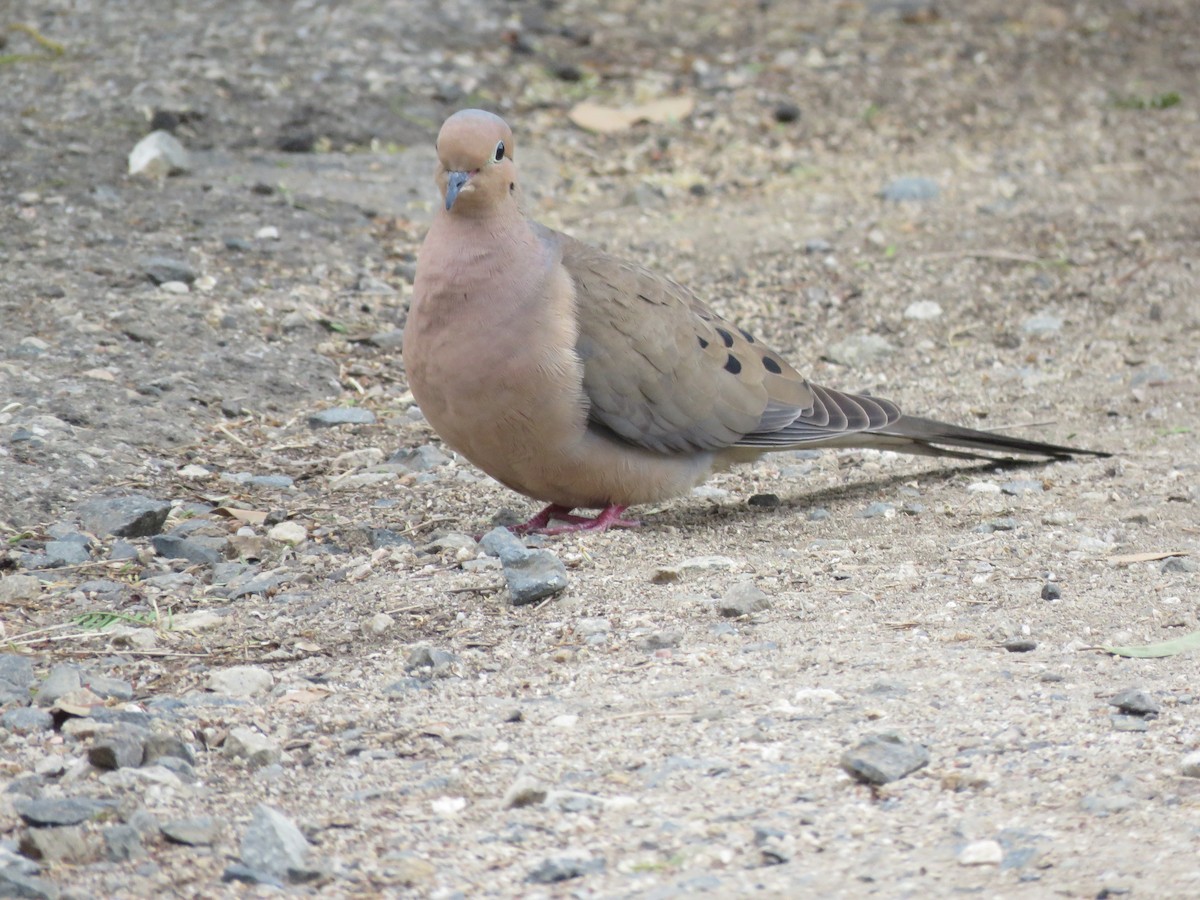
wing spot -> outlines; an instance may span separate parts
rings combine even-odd
[[[724,369],[731,374],[736,375],[740,373],[742,368],[741,364],[737,358],[731,354],[728,354]]]
[[[746,341],[750,343],[754,343],[755,339],[749,332],[744,329],[739,328],[738,330]]]
[[[762,359],[762,364],[767,371],[777,375],[782,373],[782,368],[774,359],[764,356]]]
[[[697,336],[699,344],[702,349],[708,349],[709,343],[705,338],[701,336]]]
[[[716,331],[721,338],[726,348],[732,348],[734,341],[733,335],[728,331],[721,328],[717,328]]]

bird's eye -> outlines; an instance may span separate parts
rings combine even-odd
[[[496,145],[494,159],[497,162],[501,161],[505,155],[505,145],[503,140]]]

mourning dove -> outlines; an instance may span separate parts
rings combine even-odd
[[[978,431],[904,414],[888,400],[841,392],[809,382],[782,357],[709,309],[688,289],[638,265],[614,257],[525,217],[520,202],[512,132],[501,118],[481,110],[463,110],[451,116],[439,130],[436,181],[442,198],[419,255],[412,303],[404,332],[403,353],[410,386],[423,414],[446,443],[500,483],[549,505],[515,531],[551,533],[638,525],[621,517],[627,507],[682,495],[717,471],[772,451],[822,447],[875,448],[969,459],[991,459],[975,450],[1062,459],[1077,454],[1105,454]],[[595,517],[572,515],[574,509],[599,509]]]

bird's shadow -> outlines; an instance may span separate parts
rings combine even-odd
[[[844,504],[878,495],[881,491],[908,483],[918,478],[948,481],[965,473],[978,473],[999,470],[1022,470],[1044,467],[1048,460],[1023,460],[1003,459],[954,468],[944,467],[922,472],[911,471],[859,481],[840,484],[792,497],[780,497],[779,505],[767,507],[752,506],[745,501],[699,505],[694,502],[678,505],[643,519],[644,526],[652,529],[656,526],[672,526],[682,528],[693,528],[719,520],[720,525],[736,524],[767,515],[777,515],[783,512]]]

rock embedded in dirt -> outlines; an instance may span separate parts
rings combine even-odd
[[[1181,765],[1181,774],[1185,777],[1196,778],[1200,778],[1200,749],[1187,754],[1182,758]]]
[[[278,744],[266,736],[250,728],[241,726],[231,729],[226,738],[222,751],[226,758],[235,759],[245,759],[252,767],[259,768],[278,763],[282,757],[282,751]]]
[[[752,582],[742,581],[734,584],[716,604],[717,611],[722,617],[731,618],[746,616],[770,609],[772,605],[770,598]]]
[[[929,764],[930,758],[927,748],[922,745],[908,741],[892,732],[868,736],[852,749],[845,752],[841,759],[841,767],[859,781],[875,785],[880,785],[897,780]]]
[[[19,799],[12,803],[16,811],[25,822],[36,827],[48,827],[79,824],[85,822],[107,809],[109,805],[85,798],[60,797],[53,798]]]
[[[271,672],[261,667],[253,666],[233,666],[211,672],[205,685],[210,691],[228,696],[239,697],[247,697],[267,691],[274,685],[275,680]]]
[[[312,414],[307,419],[309,426],[314,429],[333,427],[343,425],[367,425],[376,423],[376,417],[371,411],[360,407],[335,407]]]
[[[308,880],[311,871],[308,866],[310,844],[296,825],[281,811],[265,804],[259,804],[255,809],[251,823],[247,827],[241,841],[241,862],[251,873],[261,873],[272,879],[291,882]]]
[[[60,664],[53,667],[36,692],[35,701],[39,706],[50,707],[63,696],[78,691],[82,686],[82,680],[81,673],[78,667],[68,664]]]
[[[182,559],[195,564],[212,566],[220,562],[222,558],[218,552],[206,545],[195,540],[184,538],[174,534],[160,534],[151,537],[151,543],[155,551],[159,556],[169,559]]]
[[[0,579],[0,605],[12,605],[24,600],[30,600],[36,598],[41,592],[42,581],[37,576],[22,574],[10,574]]]
[[[127,824],[119,824],[104,828],[101,832],[104,844],[105,856],[110,862],[123,862],[144,858],[147,854],[141,832],[135,826]]]
[[[29,701],[35,679],[32,661],[29,657],[11,653],[0,653],[0,706],[11,702],[24,703]],[[27,576],[9,576],[10,579]]]
[[[212,816],[201,816],[192,818],[176,819],[165,822],[160,826],[161,832],[165,838],[173,843],[191,846],[209,846],[215,843],[220,831],[220,824]]]
[[[145,734],[141,729],[131,726],[125,725],[104,736],[97,739],[88,750],[87,755],[88,761],[94,766],[101,769],[112,770],[120,768],[140,766],[143,762],[145,743]]]
[[[190,157],[183,145],[173,134],[164,130],[156,130],[142,138],[131,150],[128,157],[128,171],[130,175],[154,179],[160,179],[189,171],[191,167]]]
[[[531,776],[523,775],[518,777],[505,793],[502,802],[502,807],[506,809],[513,809],[539,805],[545,801],[548,791],[545,785]]]
[[[74,864],[79,865],[94,861],[96,854],[90,842],[86,840],[83,828],[76,826],[57,826],[42,828],[29,828],[20,835],[19,848],[22,854],[31,859]]]
[[[605,858],[583,853],[569,853],[544,859],[527,875],[526,882],[538,884],[553,884],[605,871],[606,863]]]
[[[912,202],[932,200],[937,198],[941,192],[938,183],[929,178],[916,176],[903,176],[894,179],[882,188],[879,195],[886,200],[894,202]]]
[[[36,707],[18,707],[0,712],[0,728],[10,733],[27,735],[51,730],[53,726],[53,718],[50,713],[43,709]],[[0,689],[0,704],[4,699],[4,692]]]
[[[849,336],[829,346],[825,354],[830,360],[852,368],[860,368],[877,361],[893,353],[895,348],[886,338],[873,334],[859,334]]]
[[[1002,642],[1002,648],[1011,653],[1024,653],[1034,651],[1037,646],[1036,641],[1028,638],[1013,638]]]
[[[1003,849],[1000,843],[994,840],[978,840],[967,844],[959,853],[957,859],[960,866],[999,866],[1003,860]]]
[[[88,531],[101,536],[132,537],[146,537],[160,533],[171,510],[171,503],[138,494],[131,494],[126,496],[97,498],[80,505],[79,512],[82,525]]]
[[[653,584],[666,584],[683,580],[701,574],[737,568],[737,562],[730,557],[717,555],[709,555],[685,559],[675,564],[657,567],[650,578]]]
[[[1054,582],[1045,582],[1041,589],[1041,598],[1046,601],[1055,601],[1061,599],[1062,593],[1060,585]]]
[[[553,596],[565,590],[569,583],[565,565],[551,550],[527,550],[523,557],[511,557],[506,563],[502,557],[503,571],[513,606],[519,606],[531,604]]]
[[[1123,713],[1134,716],[1157,716],[1161,711],[1161,705],[1156,701],[1145,691],[1139,688],[1130,688],[1120,692],[1109,700],[1109,705],[1116,707]]]

